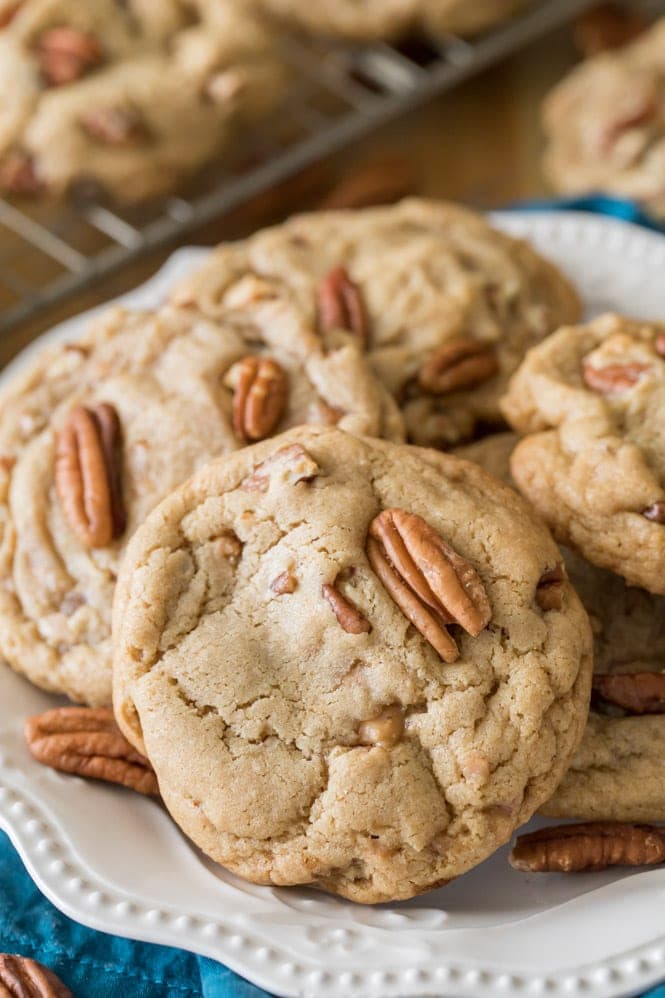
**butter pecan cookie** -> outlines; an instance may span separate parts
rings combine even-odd
[[[0,190],[23,194],[62,194],[79,184],[95,184],[124,202],[164,193],[219,154],[232,138],[239,122],[262,113],[278,99],[284,85],[284,71],[273,52],[270,34],[259,22],[233,4],[212,0],[162,0],[158,4],[147,0],[23,0],[10,19],[0,17]]]
[[[581,552],[591,563],[622,575],[629,583],[659,594],[665,594],[665,440],[660,413],[665,400],[665,325],[633,321],[614,315],[605,315],[584,326],[563,328],[528,354],[526,360],[512,380],[502,408],[508,420],[519,432],[529,434],[514,450],[510,469],[519,488],[549,525],[559,541]]]
[[[304,427],[211,463],[158,507],[131,540],[118,583],[114,608],[114,705],[118,722],[133,745],[151,760],[166,805],[182,829],[212,858],[251,881],[284,885],[310,883],[368,904],[407,897],[447,882],[487,857],[552,793],[579,742],[586,718],[591,667],[589,621],[561,568],[559,551],[517,495],[471,464],[447,455],[344,434],[337,429]]]
[[[545,102],[543,118],[549,144],[545,158],[545,170],[556,190],[575,194],[601,190],[640,201],[650,213],[665,218],[665,19],[661,19],[649,32],[623,48],[600,54],[582,64],[554,89]]]
[[[472,35],[503,21],[529,4],[532,0],[420,0],[372,0],[359,4],[354,0],[325,0],[316,4],[308,4],[298,0],[256,0],[258,6],[297,27],[316,33],[359,40],[391,39],[408,34],[423,33],[439,37],[449,34]]]
[[[469,438],[477,425],[501,422],[498,399],[527,349],[560,325],[580,318],[580,305],[575,291],[560,273],[527,245],[492,228],[481,216],[459,205],[412,199],[391,207],[310,214],[261,232],[241,243],[220,246],[196,273],[175,290],[174,302],[195,307],[213,318],[228,309],[236,283],[250,276],[261,281],[265,291],[293,311],[302,327],[335,339],[345,335],[364,346],[371,366],[401,405],[411,441],[446,448]]]
[[[118,564],[129,536],[155,504],[211,457],[303,422],[337,423],[350,430],[402,439],[402,423],[393,401],[368,371],[359,350],[350,343],[324,354],[315,341],[299,341],[295,335],[286,348],[264,340],[280,331],[280,313],[268,305],[250,321],[242,310],[235,312],[235,324],[212,322],[190,312],[168,309],[155,315],[116,310],[96,322],[84,340],[45,352],[6,388],[0,403],[0,656],[36,684],[94,706],[111,702],[110,616]]]

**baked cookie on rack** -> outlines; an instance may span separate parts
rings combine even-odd
[[[505,417],[518,432],[527,434],[512,453],[511,474],[521,491],[552,529],[558,541],[579,551],[591,563],[619,574],[629,583],[665,595],[665,436],[660,415],[665,403],[665,325],[634,321],[610,313],[583,326],[564,327],[531,351],[512,380],[502,406]]]
[[[259,116],[278,100],[285,84],[285,70],[274,53],[269,32],[259,21],[234,4],[215,0],[166,0],[157,4],[139,0],[122,3],[111,0],[25,0],[0,30],[0,190],[24,194],[62,194],[77,186],[94,184],[122,201],[134,201],[164,193],[224,150],[240,122]]]
[[[267,306],[262,320],[215,323],[193,313],[171,309],[149,314],[114,310],[96,322],[82,340],[42,352],[7,384],[0,401],[0,657],[37,685],[93,706],[111,703],[111,608],[119,562],[129,537],[153,506],[210,458],[303,422],[337,423],[349,430],[403,439],[402,421],[394,402],[370,372],[359,350],[349,343],[324,352],[316,341],[296,340],[275,310]]]
[[[598,55],[577,68],[552,91],[544,105],[544,124],[549,143],[545,158],[545,170],[556,189],[564,193],[575,194],[602,191],[637,200],[654,216],[665,218],[665,17],[646,33],[625,47]]]
[[[472,35],[498,24],[528,5],[534,0],[419,0],[372,0],[359,4],[353,0],[323,0],[316,4],[307,4],[299,0],[255,0],[258,6],[289,24],[316,34],[366,41],[382,39],[394,39],[410,34],[425,33],[439,38],[448,35]]]
[[[406,898],[449,881],[488,856],[551,795],[580,739],[586,718],[591,667],[591,637],[587,616],[561,570],[559,551],[519,497],[474,465],[451,456],[324,429],[305,427],[212,462],[158,507],[131,540],[120,575],[114,611],[114,703],[117,720],[134,746],[151,759],[165,804],[184,831],[212,858],[251,881],[284,885],[309,883],[367,904]]]
[[[237,283],[252,277],[264,287],[264,294],[285,303],[304,328],[333,337],[349,338],[364,346],[371,366],[401,406],[412,442],[446,448],[471,437],[477,425],[501,423],[498,400],[527,350],[560,325],[580,319],[580,305],[576,292],[559,271],[526,244],[491,227],[483,217],[463,207],[448,203],[412,199],[390,207],[302,215],[236,244],[221,245],[173,294],[173,300],[214,317],[227,311]]]

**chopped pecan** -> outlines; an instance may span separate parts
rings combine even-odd
[[[335,585],[325,584],[322,588],[322,595],[330,605],[338,622],[344,631],[351,634],[370,633],[372,628],[370,624],[357,608],[341,594]]]
[[[358,208],[392,203],[413,192],[416,186],[412,163],[407,158],[394,158],[362,163],[351,172],[341,177],[339,181],[320,202],[319,208],[323,210],[336,210]]]
[[[643,31],[649,23],[644,15],[619,8],[615,3],[603,3],[582,14],[575,23],[574,36],[576,46],[585,58],[589,58],[601,52],[622,47]]]
[[[623,364],[612,364],[601,367],[596,367],[584,361],[583,366],[583,378],[588,387],[603,394],[611,394],[626,391],[639,381],[642,375],[649,370],[649,365],[634,362]]]
[[[103,62],[103,52],[100,44],[94,36],[73,27],[63,26],[45,30],[38,39],[37,52],[42,76],[49,86],[59,86],[71,83],[85,75],[89,70]]]
[[[308,452],[299,444],[291,444],[278,450],[267,459],[255,468],[253,472],[242,481],[241,486],[245,491],[251,491],[264,492],[268,490],[272,476],[276,475],[289,484],[294,485],[301,481],[310,482],[319,474],[320,468]]]
[[[499,364],[491,346],[471,338],[457,338],[444,343],[435,349],[421,367],[418,377],[419,384],[422,389],[433,394],[443,394],[477,387],[498,373]]]
[[[600,822],[550,827],[519,837],[510,855],[510,863],[515,869],[525,872],[570,872],[597,871],[616,866],[632,866],[653,865],[665,862],[665,830],[654,826]]]
[[[248,356],[231,367],[225,383],[234,389],[233,408],[233,425],[236,436],[244,442],[261,440],[270,435],[282,416],[286,404],[288,387],[286,376],[281,366],[271,358]]]
[[[34,960],[19,955],[2,953],[0,957],[0,994],[5,998],[73,998],[72,993],[50,969]]]
[[[656,672],[597,674],[593,676],[592,686],[594,697],[619,707],[628,713],[637,715],[650,714],[665,714],[665,674]]]
[[[318,322],[320,331],[324,333],[337,329],[347,330],[355,334],[363,346],[367,345],[369,337],[369,328],[365,307],[360,291],[343,266],[339,266],[332,269],[320,285],[318,293]]]
[[[44,185],[37,175],[33,158],[23,152],[15,151],[7,155],[0,163],[0,190],[15,194],[31,196],[42,193]]]
[[[83,113],[79,120],[81,126],[88,135],[98,142],[113,146],[131,145],[147,138],[147,130],[144,122],[137,110],[129,106],[107,106],[88,109]]]
[[[642,515],[649,520],[659,524],[665,524],[665,501],[659,500],[642,510]]]
[[[0,14],[0,30],[11,23],[18,11],[22,5],[23,0],[18,0],[20,1],[8,5]]]
[[[562,606],[563,592],[563,585],[567,578],[567,575],[563,564],[559,564],[552,569],[545,572],[541,577],[537,585],[536,592],[536,602],[543,611],[560,610]]]
[[[464,559],[421,517],[399,509],[388,509],[379,514],[370,524],[367,551],[370,564],[387,590],[404,614],[447,663],[455,662],[459,654],[457,645],[446,629],[447,625],[458,624],[475,638],[491,620],[491,610],[486,591],[478,574],[471,564]]]
[[[297,579],[291,570],[287,570],[279,575],[271,582],[270,587],[271,591],[278,595],[293,594],[297,587]]]
[[[115,722],[112,711],[107,708],[61,707],[27,719],[25,733],[30,752],[38,762],[63,772],[120,784],[145,795],[158,795],[159,791],[155,774],[147,759],[134,750],[121,733]]]
[[[366,745],[378,745],[384,747],[390,747],[396,745],[402,738],[404,731],[404,709],[398,705],[392,705],[387,707],[377,716],[371,719],[360,722],[358,730],[358,737],[361,744]]]
[[[90,548],[105,547],[122,534],[127,524],[121,489],[122,441],[120,424],[115,409],[110,405],[103,403],[90,410],[81,406],[74,409],[57,437],[56,448],[55,480],[56,490],[67,520],[83,544]]]

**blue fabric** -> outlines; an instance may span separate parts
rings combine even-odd
[[[217,962],[170,948],[128,941],[84,928],[58,912],[38,891],[27,874],[6,835],[0,832],[0,952],[10,952],[32,957],[52,968],[78,998],[228,998],[269,998],[265,992],[253,986]],[[515,210],[580,210],[609,215],[661,231],[665,229],[643,214],[635,204],[604,196],[577,199],[532,201],[512,206]],[[665,998],[665,985],[649,993],[648,998]]]

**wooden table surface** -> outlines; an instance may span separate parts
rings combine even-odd
[[[521,198],[548,193],[540,171],[542,140],[539,124],[539,108],[542,97],[576,60],[570,28],[563,28],[499,65],[380,130],[326,166],[325,176],[339,175],[368,159],[408,155],[416,181],[417,194],[461,200],[477,207],[497,207]],[[132,288],[154,273],[173,249],[173,245],[97,283],[95,288],[54,308],[24,326],[0,337],[0,365],[4,365],[21,347],[57,321],[101,303]],[[264,197],[250,209],[218,221],[187,237],[188,244],[214,244],[225,238],[235,238],[296,211],[315,207],[320,194],[310,175],[290,184],[281,197]]]

